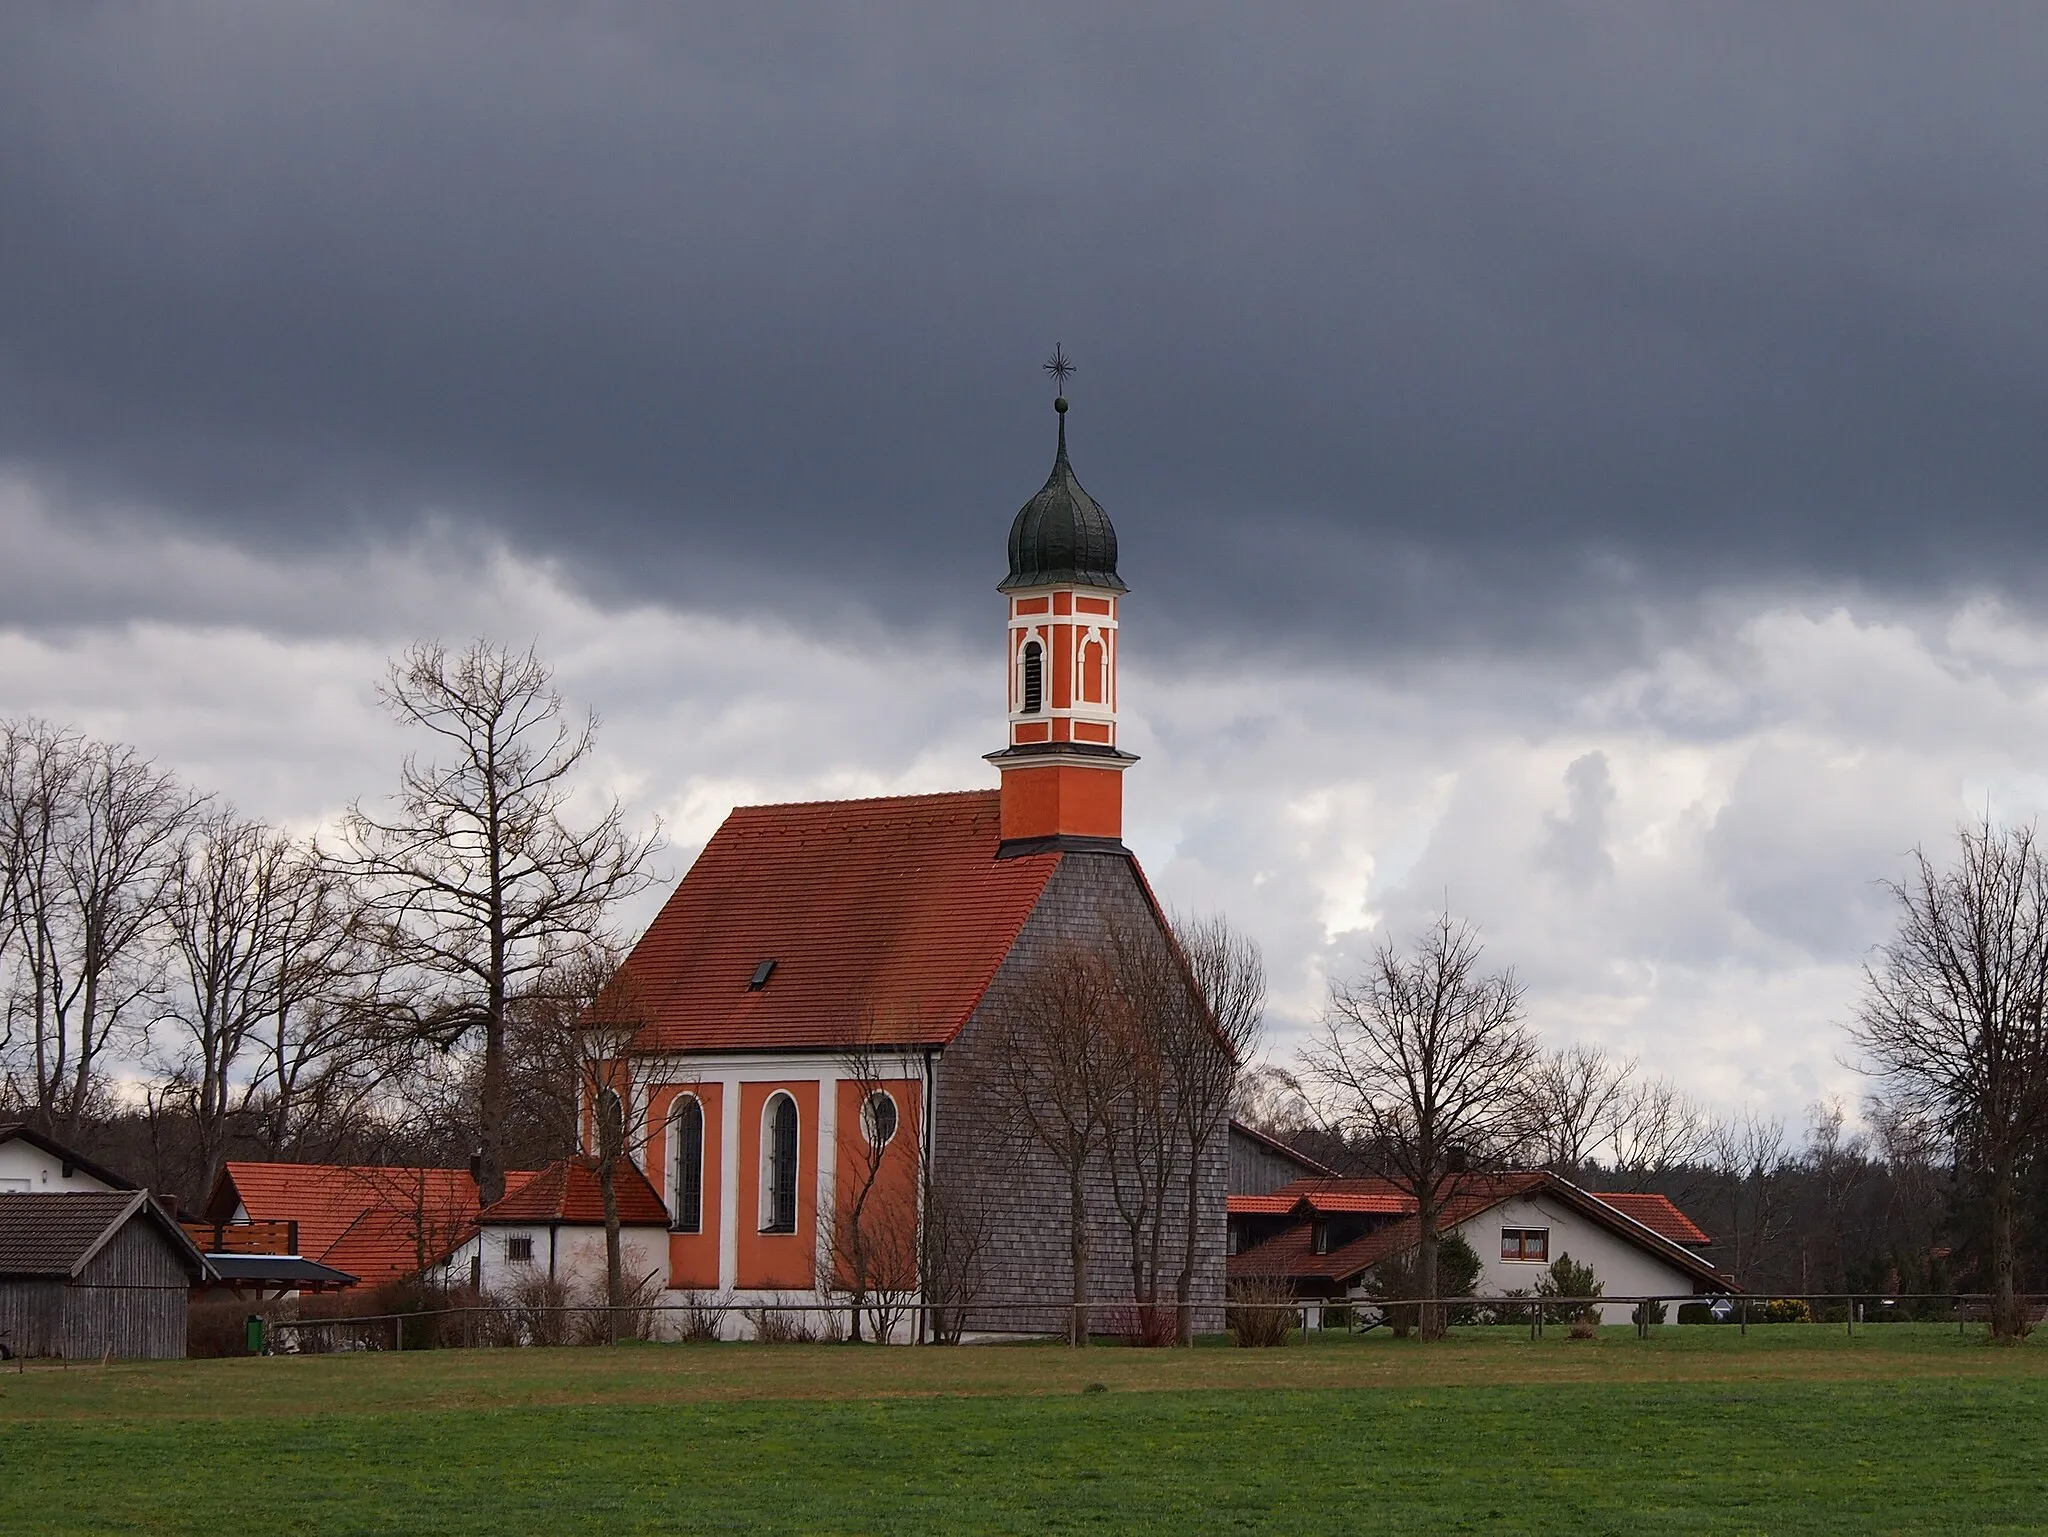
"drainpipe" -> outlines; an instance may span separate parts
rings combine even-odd
[[[930,1344],[930,1311],[928,1293],[928,1277],[924,1272],[925,1251],[924,1247],[925,1225],[929,1221],[928,1202],[933,1175],[933,1159],[935,1148],[935,1116],[936,1110],[935,1053],[928,1048],[924,1053],[924,1112],[921,1119],[922,1162],[925,1188],[919,1191],[919,1291],[925,1303],[919,1310],[918,1344]]]

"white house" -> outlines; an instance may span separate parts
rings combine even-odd
[[[1678,1298],[1732,1292],[1735,1285],[1701,1255],[1712,1240],[1664,1196],[1641,1194],[1596,1195],[1544,1171],[1461,1177],[1444,1192],[1439,1231],[1461,1236],[1482,1262],[1476,1296],[1535,1293],[1549,1266],[1563,1254],[1591,1267],[1606,1296]],[[1300,1297],[1339,1300],[1367,1296],[1376,1266],[1415,1247],[1419,1231],[1412,1197],[1388,1180],[1307,1177],[1267,1194],[1230,1196],[1231,1277],[1282,1276]],[[1601,1322],[1627,1322],[1633,1309],[1627,1302],[1595,1308]]]
[[[128,1192],[138,1188],[131,1182],[23,1123],[0,1124],[0,1193],[89,1193]]]

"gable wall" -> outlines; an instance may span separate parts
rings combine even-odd
[[[18,1136],[0,1144],[0,1192],[49,1193],[108,1192],[114,1188],[75,1165],[67,1178],[62,1160]]]
[[[1228,1192],[1233,1195],[1269,1194],[1311,1173],[1307,1168],[1233,1129],[1228,1134],[1229,1156]]]
[[[1024,1139],[1004,1136],[989,1103],[994,1077],[990,1062],[1000,1012],[1023,978],[1062,945],[1096,936],[1106,911],[1137,927],[1156,927],[1156,917],[1124,856],[1067,853],[977,1012],[937,1063],[936,1166],[940,1180],[981,1194],[989,1202],[983,1308],[970,1319],[970,1328],[1053,1332],[1064,1326],[1064,1311],[1045,1305],[1066,1303],[1071,1293],[1066,1179],[1052,1156]],[[1198,1329],[1220,1328],[1225,1256],[1226,1115],[1222,1114],[1203,1154],[1194,1300],[1210,1305],[1197,1319]],[[1092,1183],[1089,1205],[1092,1298],[1107,1303],[1127,1302],[1132,1295],[1128,1236],[1100,1170]],[[1184,1192],[1171,1203],[1162,1255],[1161,1300],[1172,1301],[1184,1230],[1179,1211]]]

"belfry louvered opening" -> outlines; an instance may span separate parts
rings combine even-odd
[[[1043,706],[1043,649],[1037,640],[1026,641],[1023,651],[1022,665],[1021,712],[1028,714],[1039,713]]]

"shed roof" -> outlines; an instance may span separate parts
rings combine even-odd
[[[210,1266],[175,1221],[144,1191],[46,1192],[0,1194],[0,1277],[74,1280],[129,1221],[140,1220],[156,1226],[196,1280],[210,1276]]]
[[[649,1052],[842,1047],[857,1030],[880,1045],[941,1047],[971,1016],[1060,862],[1058,852],[1000,859],[1000,793],[992,790],[861,800],[740,807],[719,827],[633,951],[626,968],[652,1017],[638,1044]],[[768,960],[777,963],[759,987],[748,983]]]

